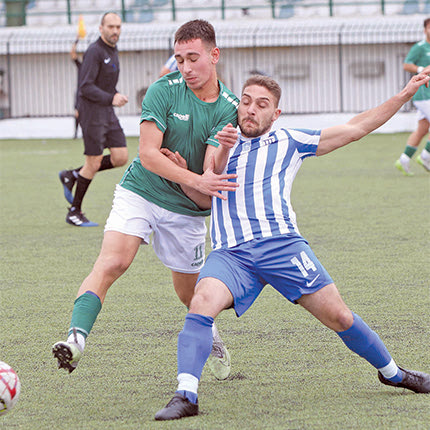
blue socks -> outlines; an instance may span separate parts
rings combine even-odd
[[[198,400],[198,398],[197,393],[191,392],[192,391],[181,390],[177,390],[176,393],[178,393],[182,395],[188,399],[191,403],[196,404],[197,404]]]
[[[356,314],[352,312],[354,320],[353,324],[348,330],[337,333],[349,349],[356,353],[365,359],[378,370],[387,367],[393,361],[392,365],[397,371],[395,375],[389,374],[389,377],[382,375],[393,382],[401,382],[403,377],[403,373],[395,364],[385,345],[380,338],[377,333],[370,329],[368,325]]]
[[[186,317],[184,326],[178,337],[178,386],[177,393],[183,394],[191,403],[197,403],[197,393],[198,383],[205,363],[211,352],[213,339],[212,332],[213,318],[198,314],[189,313]],[[352,313],[354,320],[350,329],[337,333],[348,348],[362,357],[382,373],[385,378],[395,383],[401,382],[404,373],[398,368],[380,337],[356,314]]]
[[[179,384],[177,392],[183,395],[193,403],[197,403],[197,386],[204,366],[211,352],[213,340],[212,331],[212,327],[214,319],[211,317],[198,314],[189,313],[186,317],[184,326],[178,337],[178,378]]]

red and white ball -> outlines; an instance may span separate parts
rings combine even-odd
[[[11,410],[15,405],[18,400],[20,392],[21,385],[18,376],[14,370],[10,366],[4,362],[0,362],[0,415],[4,414]]]

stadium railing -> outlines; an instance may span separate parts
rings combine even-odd
[[[423,16],[399,16],[358,19],[331,18],[323,20],[281,20],[237,21],[234,26],[228,21],[214,22],[221,53],[218,69],[221,80],[238,95],[245,80],[252,74],[260,73],[272,76],[280,83],[283,93],[280,106],[283,112],[291,114],[342,113],[359,112],[380,103],[401,89],[409,77],[401,66],[412,44],[423,38]],[[71,46],[76,37],[76,26],[54,26],[37,29],[33,27],[0,28],[0,117],[9,118],[58,116],[72,116],[77,82],[77,71],[69,56]],[[119,44],[121,71],[117,88],[129,97],[129,103],[118,111],[118,115],[139,115],[142,100],[149,85],[157,79],[161,67],[172,52],[172,38],[179,24],[168,22],[155,24],[124,24]],[[98,25],[88,25],[88,36],[77,45],[80,56],[99,35]],[[409,103],[402,110],[412,110]]]
[[[212,20],[269,18],[274,19],[286,19],[294,17],[319,16],[356,16],[406,14],[430,14],[430,0],[287,0],[130,0],[0,0],[0,26],[72,24],[79,15],[84,15],[91,23],[99,20],[101,14],[107,10],[113,10],[120,14],[125,22],[151,22],[182,21],[195,18],[204,18]]]

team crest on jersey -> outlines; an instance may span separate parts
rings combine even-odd
[[[242,146],[243,148],[243,152],[247,152],[250,151],[251,147],[251,142],[249,141],[245,141],[247,142],[244,142]]]

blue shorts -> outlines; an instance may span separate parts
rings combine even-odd
[[[265,285],[269,284],[294,304],[304,294],[311,294],[333,282],[329,274],[318,260],[308,244],[303,238],[280,235],[272,237],[256,239],[239,245],[232,248],[215,250],[210,253],[200,273],[198,280],[208,277],[216,278],[225,284],[233,295],[234,301],[234,306],[237,316],[241,316],[252,304],[261,292]]]

